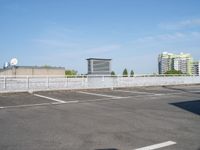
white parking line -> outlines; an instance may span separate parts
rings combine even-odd
[[[79,101],[77,100],[73,101],[66,101],[65,103],[57,102],[51,103],[47,103],[33,104],[19,105],[12,106],[8,106],[0,107],[0,109],[14,108],[27,107],[42,106],[52,105],[67,104],[75,103],[79,103]]]
[[[0,107],[0,109],[13,108],[26,107],[40,106],[50,105],[53,103],[41,103],[39,104],[34,104],[20,105],[10,106]]]
[[[138,94],[136,93],[141,94],[147,94],[151,96],[161,96],[170,95],[183,94],[187,92],[178,92],[174,93],[176,92],[166,93],[153,93],[147,92],[133,91],[119,90],[113,90],[116,91],[125,92],[130,93],[134,93]]]
[[[153,94],[156,96],[163,96],[168,94]]]
[[[78,103],[81,101],[76,100],[72,100],[74,101],[65,101],[63,104]],[[53,103],[51,104],[61,104],[63,103],[57,102],[55,102]]]
[[[125,97],[121,97],[110,95],[101,94],[93,93],[92,93],[80,91],[78,93],[90,95],[99,96],[111,98],[115,98],[120,99],[118,98],[123,98]]]
[[[61,103],[66,103],[66,101],[61,100],[49,97],[37,94],[32,94],[35,96],[47,99]]]
[[[176,144],[176,142],[172,141],[168,141],[166,142],[165,142],[153,145],[140,148],[136,149],[133,150],[153,150],[165,147],[170,146]]]
[[[134,93],[138,94],[136,93],[141,94],[154,94],[156,93],[144,92],[136,91],[132,91],[120,90],[113,90],[115,91],[124,92],[130,93]]]

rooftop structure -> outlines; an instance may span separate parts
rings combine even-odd
[[[111,73],[111,63],[112,59],[108,59],[96,58],[90,58],[86,59],[88,63],[88,72],[89,76],[91,74],[95,75],[93,74],[100,75],[98,74],[106,75]]]

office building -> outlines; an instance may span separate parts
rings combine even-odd
[[[111,73],[111,59],[107,59],[95,58],[89,58],[87,59],[88,65],[88,75],[100,75],[98,74],[105,75],[110,75]]]
[[[182,53],[178,54],[169,53],[165,52],[164,52],[158,56],[158,66],[159,74],[164,74],[168,71],[171,70],[175,70],[180,71],[184,74],[186,74],[191,75],[192,73],[192,67],[193,59],[191,55],[189,54]]]

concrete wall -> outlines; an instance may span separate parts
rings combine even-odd
[[[42,76],[32,77],[25,76],[23,77],[0,77],[0,92],[5,92],[24,91],[28,91],[47,90],[52,89],[50,90],[67,89],[83,89],[104,88],[109,88],[126,87],[147,86],[154,86],[171,85],[192,84],[200,84],[200,76],[194,76],[166,77],[120,77],[98,76],[80,76],[75,78],[69,77],[68,78],[64,77],[54,77]]]
[[[6,75],[7,76],[23,76],[21,75],[30,76],[38,76],[36,75],[41,76],[39,75],[46,76],[64,76],[65,74],[65,68],[55,68],[57,67],[53,68],[49,67],[50,68],[44,67],[11,67],[13,68],[8,68],[0,71],[0,75],[2,76]]]

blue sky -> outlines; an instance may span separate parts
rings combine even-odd
[[[18,58],[20,65],[43,65],[62,66],[68,69],[74,69],[81,73],[87,73],[87,63],[85,59],[91,57],[109,58],[113,59],[112,64],[112,68],[117,74],[121,74],[124,68],[133,69],[136,74],[157,72],[157,58],[158,54],[164,51],[175,53],[185,52],[186,53],[191,53],[196,60],[200,60],[200,0],[78,0],[0,0],[0,65],[14,57]]]

